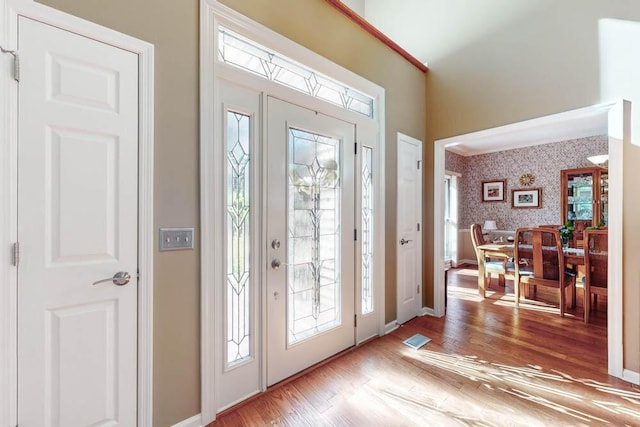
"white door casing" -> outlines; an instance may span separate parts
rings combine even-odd
[[[266,223],[268,264],[266,277],[267,309],[267,384],[272,385],[354,344],[355,335],[354,314],[355,277],[354,272],[354,149],[355,127],[351,124],[269,97],[267,108],[267,170]],[[312,135],[320,135],[330,140],[315,141],[308,139]],[[304,337],[294,342],[292,330]]]
[[[26,18],[19,18],[19,47],[23,64],[19,94],[18,237],[22,258],[18,268],[18,417],[20,424],[79,426],[106,422],[126,426],[136,424],[137,260],[138,68],[135,54]],[[95,285],[91,284],[121,271],[130,275],[130,283],[116,287],[111,281]]]
[[[224,180],[222,161],[225,155],[218,131],[222,125],[224,97],[220,85],[230,82],[261,95],[260,107],[263,125],[268,121],[265,113],[267,96],[271,96],[311,110],[355,124],[358,143],[373,149],[373,198],[376,209],[373,219],[373,310],[358,318],[357,330],[358,342],[385,332],[384,258],[385,254],[385,155],[384,140],[385,96],[384,89],[236,12],[214,0],[201,0],[200,98],[201,218],[201,267],[202,271],[201,302],[201,344],[202,352],[201,363],[202,377],[201,412],[203,425],[213,421],[216,413],[223,409],[228,399],[220,394],[219,375],[230,377],[215,371],[214,367],[221,366],[223,337],[216,319],[217,310],[224,302],[219,301],[219,284],[224,282],[224,242],[218,237],[226,232],[223,227],[226,213],[219,201]],[[286,86],[224,64],[218,56],[218,25],[271,49],[374,98],[373,118],[353,112],[302,93]],[[265,391],[267,384],[267,350],[266,346],[268,317],[265,279],[271,258],[267,258],[268,242],[263,220],[252,224],[252,230],[260,236],[257,251],[261,259],[253,274],[259,275],[261,304],[255,309],[260,326],[257,339],[261,366],[260,389]],[[258,163],[258,182],[255,189],[266,204],[267,190],[265,186],[267,172],[257,150],[252,159]],[[258,130],[260,141],[266,141],[266,126],[261,126]],[[356,285],[361,282],[361,274],[356,272]],[[360,226],[360,218],[356,218],[356,228]],[[359,314],[361,309],[356,302],[356,309]],[[267,142],[259,142],[259,148]]]
[[[397,323],[402,324],[419,314],[422,304],[422,262],[421,258],[422,246],[421,230],[422,216],[422,142],[414,138],[398,133],[397,198],[397,240],[396,244],[397,256]]]
[[[137,291],[138,303],[133,299],[133,332],[111,331],[133,336],[133,370],[125,374],[133,379],[133,390],[128,392],[127,405],[133,407],[133,419],[122,404],[118,409],[126,425],[151,426],[151,385],[152,315],[151,311],[153,270],[153,148],[153,45],[34,2],[19,0],[0,0],[0,19],[7,24],[0,32],[0,45],[5,49],[17,51],[21,60],[20,75],[14,79],[13,58],[7,54],[1,54],[3,67],[0,77],[0,116],[4,124],[0,128],[6,144],[1,145],[0,174],[3,178],[0,187],[0,233],[2,258],[10,261],[9,248],[24,234],[28,242],[22,241],[19,266],[0,263],[0,301],[0,371],[8,375],[0,375],[0,425],[18,425],[18,346],[17,313],[25,311],[25,307],[18,308],[18,271],[20,275],[20,298],[33,290],[22,286],[29,277],[30,264],[38,263],[31,258],[34,253],[43,261],[47,255],[44,247],[34,250],[28,235],[35,237],[37,233],[25,224],[23,218],[30,215],[42,225],[47,212],[42,209],[30,212],[27,204],[47,203],[52,207],[57,200],[63,208],[50,229],[68,230],[69,226],[83,230],[92,219],[82,218],[76,223],[70,224],[70,214],[66,208],[75,205],[73,191],[87,191],[87,186],[96,183],[96,179],[76,183],[72,175],[85,173],[90,163],[108,168],[110,160],[101,163],[98,159],[100,155],[110,151],[109,132],[98,135],[80,131],[74,136],[74,125],[85,121],[90,124],[89,116],[107,105],[100,105],[106,94],[104,81],[114,81],[108,77],[109,67],[92,69],[90,61],[68,55],[62,55],[61,61],[55,62],[50,54],[46,61],[59,67],[49,67],[51,79],[45,79],[45,69],[37,65],[33,68],[32,53],[24,35],[29,29],[29,21],[35,26],[69,34],[73,33],[75,37],[95,43],[104,42],[113,51],[128,51],[134,65],[133,82],[126,90],[130,92],[135,104],[133,109],[128,109],[129,117],[134,124],[130,133],[133,138],[133,189],[125,189],[124,193],[137,195],[133,200],[133,226],[128,229],[134,233],[129,239],[134,243],[130,251],[113,244],[106,252],[121,251],[117,254],[123,258],[127,252],[133,253],[133,267],[138,266],[140,277]],[[32,175],[28,174],[24,164],[29,158],[42,155],[21,144],[30,131],[37,133],[36,125],[31,122],[25,127],[25,119],[38,121],[37,110],[27,108],[31,95],[44,87],[51,89],[46,95],[50,103],[61,103],[52,114],[59,118],[68,114],[70,104],[94,103],[76,116],[76,122],[67,123],[68,127],[56,128],[59,122],[53,124],[48,135],[53,136],[56,130],[60,132],[52,138],[45,154],[60,154],[52,163],[54,167],[49,170],[38,170]],[[69,297],[58,312],[50,305],[49,321],[52,329],[64,330],[57,344],[52,340],[44,345],[62,360],[58,368],[64,372],[72,363],[69,349],[74,338],[71,329],[86,329],[83,322],[75,322],[73,311],[95,324],[96,317],[110,317],[108,297],[89,304],[88,310],[83,311],[72,304],[80,302],[68,293]],[[95,233],[87,235],[87,239],[74,239],[76,236],[57,233],[51,241],[60,243],[50,258],[48,267],[56,264],[73,263],[72,258],[85,256],[83,261],[87,266],[92,263],[100,263],[99,259],[104,253],[91,253],[98,245],[108,246],[108,236],[97,237]],[[86,422],[84,416],[99,416],[100,412],[107,414],[111,408],[96,409],[89,401],[96,396],[97,385],[86,392],[80,402],[87,402],[87,406],[73,413],[74,422],[61,421],[67,425]],[[70,397],[71,388],[77,384],[85,366],[73,365],[74,375],[52,378],[53,383],[57,381],[63,396]],[[54,168],[57,162],[60,172],[48,188],[63,188],[61,192],[48,200],[44,196],[45,183],[40,179]],[[68,161],[89,151],[87,161],[68,169]],[[41,186],[39,194],[34,192],[29,198],[26,192],[39,176]],[[86,148],[81,139],[91,140],[92,135],[100,153]],[[34,74],[40,72],[39,89],[30,87]],[[58,401],[62,417],[67,416],[69,405]],[[45,287],[54,288],[56,284],[47,273]],[[108,362],[109,355],[99,355],[92,362]],[[18,187],[18,149],[21,155],[20,174],[20,193]],[[92,193],[85,201],[89,203],[103,199]],[[54,423],[60,419],[39,418],[37,426],[50,421]],[[79,46],[73,42],[69,46],[63,45],[56,53]],[[101,218],[104,228],[110,219],[108,211]],[[126,99],[115,100],[111,98],[106,104],[127,103]],[[19,92],[22,111],[28,110],[27,114],[18,114],[18,96]],[[30,322],[20,320],[20,335]],[[99,206],[94,205],[87,208],[91,213],[100,211]],[[110,177],[103,177],[99,184],[108,186]],[[131,286],[135,287],[136,272],[133,270]],[[25,346],[44,347],[24,340]],[[41,360],[34,368],[43,372]],[[78,87],[89,80],[92,87]],[[27,400],[20,398],[20,412]],[[28,420],[20,420],[20,425],[31,425]],[[20,216],[18,225],[18,198],[20,198]],[[52,294],[44,292],[40,302]],[[42,397],[42,393],[36,393],[33,398],[37,400]],[[70,276],[64,278],[71,282],[77,270]],[[35,40],[30,42],[46,43],[50,40]],[[41,129],[41,141],[47,134]],[[22,344],[21,338],[20,356],[24,355]],[[57,410],[51,404],[46,410]],[[101,129],[114,124],[112,120]],[[19,21],[22,35],[18,36]],[[101,379],[104,386],[109,379]],[[102,324],[103,332],[109,327]],[[24,383],[21,369],[20,382]],[[17,139],[19,126],[21,139]],[[24,379],[31,382],[34,376]],[[93,316],[87,312],[95,309]],[[52,396],[51,387],[46,392]],[[119,301],[116,305],[128,305]],[[86,379],[91,382],[95,375]],[[116,208],[118,214],[124,209]]]

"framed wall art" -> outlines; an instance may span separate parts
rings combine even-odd
[[[542,192],[541,188],[528,188],[524,189],[512,189],[512,208],[541,208],[541,198]]]
[[[506,180],[492,180],[490,181],[482,181],[482,202],[505,202],[506,186]]]

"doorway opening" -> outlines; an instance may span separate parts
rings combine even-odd
[[[434,239],[434,250],[436,254],[434,260],[434,310],[437,316],[444,316],[444,207],[444,193],[442,184],[445,173],[445,151],[450,148],[465,144],[471,147],[489,139],[498,145],[493,151],[500,151],[501,144],[507,139],[525,139],[571,129],[575,132],[571,137],[555,139],[562,140],[600,134],[607,134],[609,154],[609,236],[608,280],[609,286],[607,318],[608,342],[608,371],[610,375],[623,378],[622,349],[622,253],[622,148],[624,143],[629,141],[628,125],[630,103],[623,101],[593,106],[500,127],[436,141],[434,148]]]

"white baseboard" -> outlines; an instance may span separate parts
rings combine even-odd
[[[421,312],[420,310],[419,316],[423,316],[427,315],[432,316],[436,316],[435,311],[435,309],[428,307],[422,307]]]
[[[640,373],[624,369],[623,372],[623,378],[624,380],[632,383],[638,385],[640,385]]]
[[[475,259],[462,259],[458,261],[458,265],[469,264],[473,265],[477,265],[477,260]]]
[[[398,329],[399,326],[396,320],[393,321],[385,325],[384,331],[383,335],[386,335],[397,329]]]
[[[202,421],[201,416],[202,415],[198,414],[190,418],[182,421],[172,426],[173,427],[202,427]]]

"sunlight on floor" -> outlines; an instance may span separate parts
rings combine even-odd
[[[449,297],[466,301],[480,302],[484,300],[479,296],[477,288],[472,288],[453,286],[449,286],[448,291]],[[519,308],[525,310],[530,310],[548,313],[559,313],[558,305],[539,300],[521,299]],[[512,291],[508,293],[500,293],[495,291],[490,288],[485,289],[486,299],[493,300],[493,304],[500,306],[511,307],[515,307],[515,296]],[[477,270],[460,270],[460,272],[470,272],[466,275],[472,276],[475,274],[477,278]],[[568,312],[565,316],[572,317]]]
[[[455,271],[457,275],[466,276],[470,276],[477,277],[478,275],[478,270],[476,269],[460,269]]]
[[[480,397],[485,405],[482,418],[483,424],[492,420],[484,418],[494,409],[498,409],[503,406],[510,409],[509,420],[521,424],[536,420],[533,425],[539,424],[541,414],[535,412],[541,408],[547,415],[550,411],[561,417],[557,420],[572,420],[580,422],[612,423],[616,425],[640,425],[640,392],[615,388],[587,378],[575,378],[558,371],[547,372],[538,366],[513,366],[485,361],[471,355],[445,354],[424,349],[418,350],[405,349],[402,356],[411,359],[427,371],[431,371],[435,368],[451,375],[459,376],[478,384],[477,390],[482,390],[486,396]],[[604,419],[591,413],[590,406],[602,409],[611,414],[612,419]],[[536,411],[517,402],[526,401],[535,405]],[[412,401],[410,392],[403,400]],[[501,397],[497,395],[498,391],[506,394]]]

